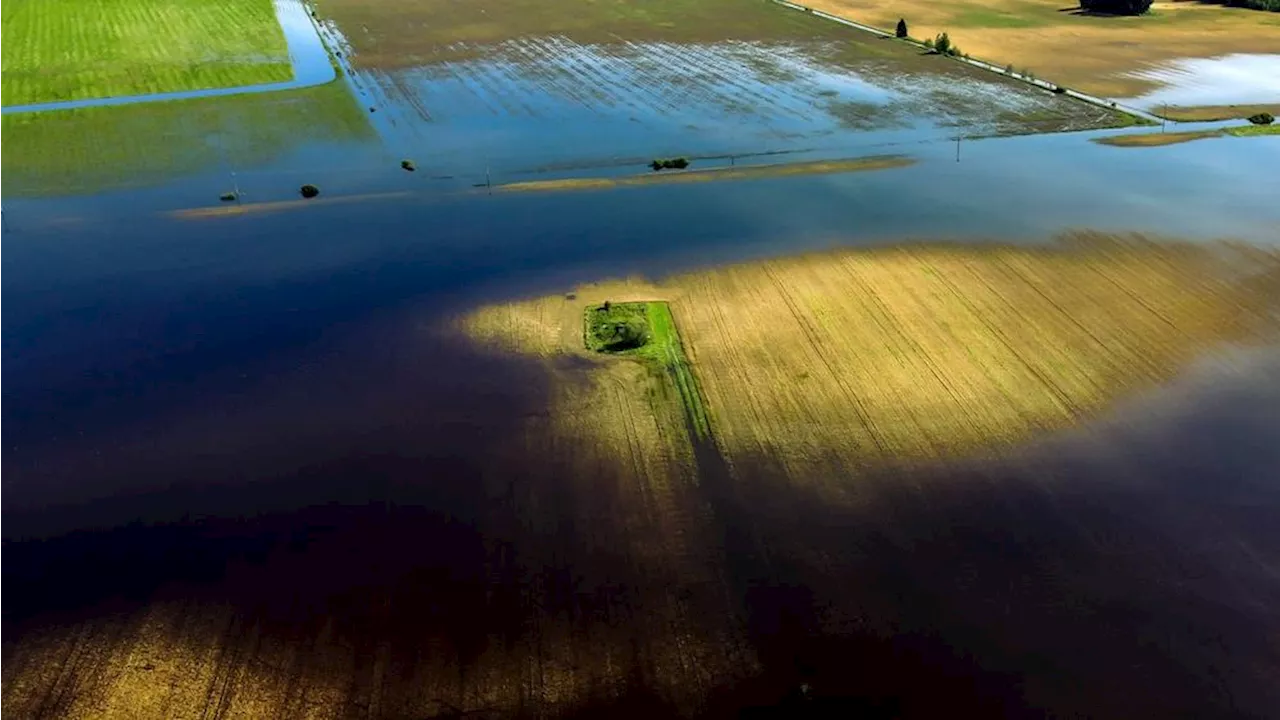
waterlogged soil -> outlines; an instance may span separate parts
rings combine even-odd
[[[442,63],[413,70],[366,74],[361,90],[380,114],[376,119],[394,144],[423,148],[442,163],[516,171],[648,163],[653,156],[747,156],[777,152],[829,154],[944,138],[1089,129],[1119,124],[1121,117],[1111,111],[964,70],[944,58],[926,58],[934,67],[903,68],[891,60],[871,59],[840,64],[815,58],[837,56],[842,50],[833,44],[805,46],[737,42],[712,45],[672,45],[586,46],[563,39],[514,41],[493,50],[490,60]]]

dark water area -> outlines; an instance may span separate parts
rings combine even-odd
[[[534,467],[538,460],[515,449],[520,419],[546,412],[550,380],[541,364],[477,347],[438,327],[452,315],[486,302],[569,291],[578,283],[828,248],[933,239],[1040,243],[1073,228],[1161,234],[1194,241],[1231,237],[1275,246],[1280,213],[1270,176],[1280,158],[1280,138],[1218,139],[1159,149],[1102,148],[1076,135],[972,141],[927,140],[894,147],[918,164],[885,172],[652,187],[590,193],[488,194],[482,170],[465,161],[405,174],[387,146],[304,145],[267,168],[239,168],[236,178],[252,202],[294,199],[298,183],[317,182],[323,197],[408,193],[226,217],[181,218],[170,211],[206,206],[228,180],[222,169],[154,187],[78,197],[5,200],[3,306],[3,457],[7,667],[17,640],[84,618],[127,617],[154,602],[230,608],[238,627],[303,646],[335,632],[358,658],[344,708],[369,708],[371,687],[421,708],[422,647],[444,647],[464,671],[495,647],[517,647],[545,617],[566,618],[577,642],[632,643],[636,680],[581,712],[656,716],[679,709],[647,683],[661,657],[648,645],[657,583],[625,562],[625,538],[587,536],[588,520],[622,510]],[[710,628],[729,623],[748,645],[723,652],[760,659],[736,684],[702,687],[712,716],[756,705],[825,710],[928,717],[944,712],[1036,717],[1048,697],[1057,711],[1109,717],[1261,714],[1278,699],[1265,680],[1278,655],[1262,628],[1276,628],[1276,489],[1276,373],[1264,358],[1228,381],[1193,386],[1179,407],[1140,410],[1099,436],[1081,435],[1032,451],[1021,465],[940,473],[907,486],[883,479],[877,505],[855,512],[828,508],[778,479],[764,457],[741,489],[708,483],[703,500],[717,509],[709,529],[730,593],[688,588],[688,601]],[[282,683],[323,671],[303,666],[278,672]],[[527,179],[512,162],[493,181]],[[578,176],[583,168],[543,170],[536,177]],[[600,163],[588,170],[607,175],[634,172]]]

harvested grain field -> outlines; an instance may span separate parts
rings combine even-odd
[[[710,408],[714,436],[727,467],[700,466],[700,483],[725,534],[725,573],[731,588],[747,597],[748,629],[752,611],[793,626],[782,648],[755,645],[767,675],[799,656],[814,664],[817,692],[901,693],[904,681],[891,670],[862,676],[847,665],[860,646],[851,639],[914,637],[923,656],[938,652],[919,637],[936,637],[986,670],[1002,667],[1020,680],[1021,695],[971,667],[956,670],[993,694],[981,712],[1005,714],[1027,706],[1095,717],[1151,716],[1177,708],[1217,708],[1215,697],[1259,709],[1276,699],[1264,678],[1280,652],[1235,618],[1259,615],[1187,568],[1223,561],[1200,553],[1200,542],[1275,542],[1263,532],[1196,527],[1203,501],[1154,500],[1165,476],[1142,459],[1146,438],[1131,452],[1091,435],[1066,441],[1071,462],[1050,452],[1015,450],[1021,443],[1098,415],[1117,402],[1167,382],[1210,347],[1278,339],[1280,255],[1239,246],[1200,247],[1078,234],[1051,248],[924,246],[824,253],[675,276],[655,285],[638,279],[583,288],[576,295],[488,308],[466,319],[472,332],[520,352],[566,357],[581,355],[581,307],[604,301],[668,299]],[[1242,585],[1274,598],[1265,567],[1246,558],[1230,560]],[[1102,604],[1120,614],[1102,637],[1091,609]],[[1196,644],[1205,635],[1220,637],[1222,652],[1207,653]],[[1217,598],[1227,612],[1206,609],[1186,593]],[[1029,670],[1045,655],[1056,658],[1052,671]],[[1269,507],[1278,500],[1272,488],[1256,497]],[[613,372],[610,362],[595,360],[593,374]],[[1225,676],[1203,669],[1201,662],[1233,669]],[[1134,625],[1122,619],[1128,612],[1148,620]],[[993,453],[1021,460],[975,460]]]
[[[286,42],[270,0],[241,0],[213,3],[186,0],[162,3],[142,0],[123,2],[83,2],[67,0],[13,0],[3,8],[3,104],[10,105],[224,87],[290,80],[292,73]]]
[[[837,475],[822,463],[852,466],[953,457],[1010,445],[1095,414],[1119,397],[1165,381],[1209,347],[1275,336],[1274,304],[1280,291],[1280,255],[1241,246],[1210,248],[1078,234],[1051,248],[910,246],[853,252],[843,251],[734,266],[667,279],[656,285],[603,286],[578,295],[595,299],[669,298],[683,339],[708,397],[717,438],[727,458],[756,453],[794,463],[797,477]],[[512,329],[563,338],[580,320],[571,309],[554,315],[537,303],[539,319],[510,320]],[[570,301],[542,301],[572,309]]]
[[[1158,69],[1172,61],[1185,58],[1209,58],[1235,53],[1274,53],[1280,44],[1280,18],[1277,14],[1180,0],[1153,3],[1151,14],[1137,17],[1100,17],[1071,12],[1070,3],[1028,2],[1021,0],[970,0],[944,4],[921,2],[897,3],[880,0],[814,0],[806,5],[876,27],[892,29],[900,18],[906,18],[913,37],[928,38],[945,31],[966,53],[1001,66],[1008,64],[1054,82],[1098,96],[1120,98],[1137,97],[1157,88],[1161,83],[1138,73]]]

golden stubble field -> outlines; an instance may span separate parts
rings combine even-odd
[[[1074,13],[1071,1],[979,0],[940,4],[923,2],[893,3],[882,0],[815,0],[806,5],[881,28],[892,29],[899,18],[906,18],[913,37],[928,38],[946,30],[954,42],[974,57],[1031,71],[1041,78],[1102,97],[1134,97],[1154,89],[1158,84],[1128,74],[1157,67],[1177,58],[1213,57],[1234,53],[1274,53],[1280,44],[1280,23],[1275,14],[1184,0],[1153,3],[1151,15],[1139,17],[1092,17]]]
[[[1274,305],[1280,293],[1280,260],[1274,252],[1238,245],[1197,246],[1081,233],[1044,248],[932,244],[832,252],[728,266],[651,283],[638,279],[589,286],[574,295],[482,309],[466,320],[474,333],[506,347],[547,356],[581,353],[581,307],[600,300],[668,299],[713,415],[717,443],[730,462],[743,455],[772,457],[785,464],[796,478],[847,476],[849,469],[959,457],[1006,447],[1097,414],[1110,404],[1167,380],[1208,348],[1270,336],[1276,331]],[[604,374],[630,364],[595,361],[592,372]]]
[[[1265,587],[1264,536],[1252,531],[1251,512],[1275,500],[1267,494],[1239,501],[1184,503],[1176,476],[1162,475],[1141,448],[1082,449],[1097,469],[1071,485],[1072,459],[1058,456],[1045,467],[1019,465],[1022,449],[1149,394],[1215,348],[1274,343],[1280,330],[1280,254],[1235,244],[1196,245],[1078,232],[1046,247],[928,244],[836,251],[722,267],[651,282],[637,278],[582,287],[574,294],[484,308],[462,319],[468,333],[508,350],[573,361],[576,394],[547,417],[547,435],[588,448],[611,448],[644,479],[635,442],[621,443],[619,429],[665,417],[665,451],[640,450],[689,462],[668,404],[662,380],[638,373],[632,360],[589,358],[581,348],[582,307],[604,301],[667,300],[702,387],[722,465],[698,457],[700,498],[711,510],[707,517],[676,510],[665,525],[650,517],[646,523],[682,540],[699,521],[715,529],[719,553],[700,554],[672,544],[666,556],[720,559],[725,585],[741,615],[735,627],[751,641],[751,659],[769,676],[807,677],[824,692],[899,693],[918,714],[920,697],[947,698],[946,683],[916,667],[903,673],[889,658],[932,656],[934,641],[983,668],[953,667],[946,675],[997,684],[986,697],[1020,697],[978,709],[997,714],[1026,703],[1071,714],[1124,717],[1215,703],[1223,697],[1254,708],[1269,702],[1263,679],[1277,649],[1243,628]],[[1253,554],[1204,560],[1204,547],[1253,547]],[[850,638],[892,643],[894,652],[870,651]],[[998,690],[1001,670],[1019,678],[1019,691]],[[1201,519],[1211,506],[1216,517],[1240,519],[1206,526]],[[1052,672],[1037,671],[1045,657],[1053,657]],[[1220,637],[1220,644],[1206,649],[1203,637]]]

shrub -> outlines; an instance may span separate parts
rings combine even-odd
[[[1265,112],[1260,112],[1246,118],[1255,125],[1270,125],[1275,121],[1275,117],[1271,113]]]
[[[1148,12],[1153,0],[1080,0],[1080,7],[1084,10],[1089,12],[1116,15],[1139,15]]]
[[[645,345],[650,339],[645,303],[631,303],[615,304],[607,301],[587,314],[587,346],[602,352],[617,352],[634,349]]]
[[[905,19],[900,19],[897,24],[895,31],[895,37],[902,39],[909,37],[908,27]]]
[[[235,192],[225,192],[220,195],[220,200],[224,202],[228,202],[235,201],[238,197]]]
[[[934,50],[934,41],[931,39],[925,39],[922,44],[925,48],[930,50]]]
[[[936,35],[933,46],[938,52],[944,54],[949,54],[952,48],[950,39],[947,33],[945,32]]]
[[[633,318],[624,321],[602,324],[596,328],[596,335],[602,341],[604,350],[614,352],[637,348],[645,345],[648,340],[648,328],[643,319]]]
[[[416,171],[416,166],[413,161],[408,159],[401,160],[400,166],[405,170],[411,172]]]
[[[1064,94],[1067,92],[1065,88],[1061,86],[1055,85],[1052,92],[1056,94]]]
[[[1014,68],[1011,64],[1007,64],[1004,69],[1005,74],[1011,75],[1015,72]]]
[[[681,157],[670,159],[655,159],[650,163],[650,167],[655,171],[667,169],[684,169],[688,167],[691,162],[686,158]]]
[[[300,192],[301,196],[307,199],[317,197],[320,191],[317,186],[310,184],[305,184],[300,187]]]
[[[1240,7],[1259,10],[1266,10],[1276,12],[1280,12],[1280,0],[1226,0],[1228,6]]]

